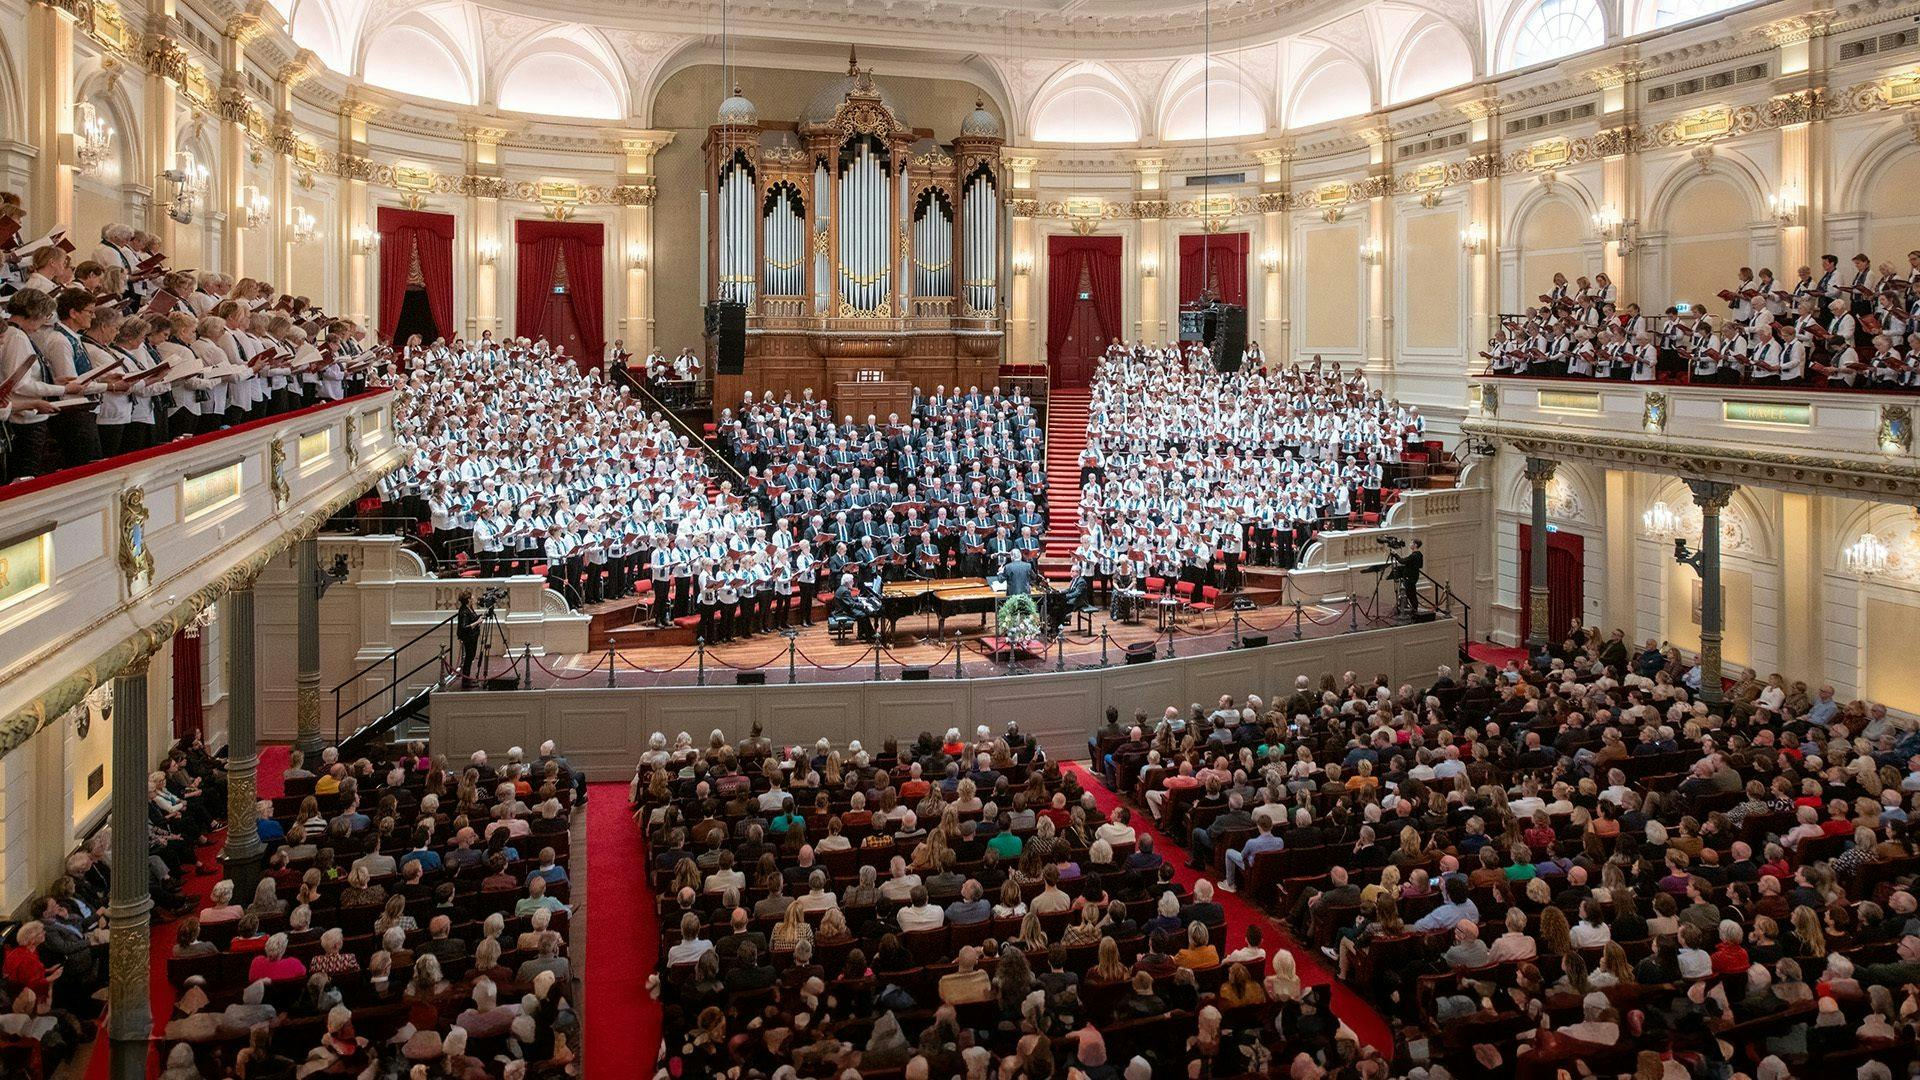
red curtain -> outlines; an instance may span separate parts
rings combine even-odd
[[[455,231],[455,218],[450,215],[383,207],[377,208],[377,227],[380,241],[379,338],[390,342],[399,321],[414,254],[417,250],[430,311],[440,334],[450,340],[458,333],[453,323],[452,245]]]
[[[1121,298],[1122,294],[1122,241],[1120,237],[1055,235],[1048,239],[1048,305],[1049,330],[1047,346],[1050,361],[1056,361],[1069,334],[1074,307],[1079,298],[1079,285],[1084,271],[1091,285],[1090,294],[1103,339],[1122,336]]]
[[[1575,619],[1584,617],[1584,540],[1580,535],[1561,531],[1549,531],[1547,538],[1548,555],[1549,623],[1549,641],[1558,641],[1566,636]],[[1523,522],[1519,527],[1520,584],[1520,625],[1522,640],[1530,633],[1531,621],[1532,543],[1531,525]]]
[[[173,732],[176,740],[201,732],[203,725],[201,700],[202,692],[201,664],[203,655],[201,638],[198,633],[179,631],[173,637]]]
[[[1247,272],[1250,236],[1243,232],[1217,235],[1183,235],[1179,237],[1180,267],[1179,276],[1179,301],[1183,305],[1197,301],[1208,279],[1212,279],[1223,303],[1244,306],[1247,302]],[[1203,266],[1211,268],[1203,273]]]
[[[516,334],[529,337],[542,337],[559,261],[564,257],[571,311],[582,338],[582,354],[574,359],[583,368],[599,365],[604,346],[603,252],[604,230],[600,223],[521,220],[516,222],[518,289],[516,301]]]

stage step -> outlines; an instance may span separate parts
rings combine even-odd
[[[1055,388],[1050,393],[1047,424],[1048,527],[1043,540],[1047,557],[1068,560],[1079,543],[1079,517],[1082,494],[1079,471],[1079,457],[1087,444],[1086,434],[1091,396],[1086,388]]]
[[[642,619],[651,602],[651,593],[647,592],[620,599],[582,607],[581,613],[589,615],[588,646],[590,651],[603,651],[611,642],[609,635],[616,630],[629,626]]]

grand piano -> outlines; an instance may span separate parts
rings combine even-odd
[[[980,614],[983,628],[986,618],[1004,597],[1004,592],[998,591],[982,578],[889,581],[883,586],[881,616],[890,634],[900,619],[929,612],[939,620],[940,632],[944,637],[944,623],[950,617],[966,614]]]

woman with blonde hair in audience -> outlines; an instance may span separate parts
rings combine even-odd
[[[812,941],[813,929],[807,922],[805,905],[796,898],[788,904],[780,922],[773,929],[769,939],[771,948],[778,950],[790,950],[801,941]]]
[[[1019,934],[1010,945],[1016,945],[1025,950],[1045,950],[1049,943],[1048,936],[1041,923],[1038,915],[1030,910],[1022,921]]]
[[[844,912],[837,907],[826,909],[819,926],[814,932],[813,939],[816,947],[841,944],[853,940]]]
[[[1096,964],[1087,977],[1090,983],[1121,983],[1130,980],[1131,972],[1128,966],[1122,962],[1117,940],[1109,935],[1100,939]],[[1286,955],[1284,952],[1276,955],[1276,962],[1279,955]]]
[[[1570,933],[1570,927],[1566,916],[1558,907],[1549,906],[1540,911],[1537,932],[1541,956],[1568,956],[1575,952]]]
[[[1272,972],[1263,983],[1268,999],[1281,1003],[1297,1003],[1304,998],[1304,988],[1297,971],[1297,965],[1294,955],[1286,949],[1278,949],[1272,956]]]
[[[1077,946],[1096,943],[1103,937],[1103,928],[1109,923],[1109,917],[1098,904],[1088,903],[1081,906],[1079,920],[1067,926],[1062,933],[1062,944],[1069,946]]]
[[[1204,923],[1195,922],[1189,925],[1187,933],[1187,946],[1175,955],[1175,963],[1181,967],[1191,969],[1209,968],[1219,965],[1219,952],[1210,942],[1210,932]]]
[[[389,897],[381,915],[375,920],[374,929],[375,934],[385,934],[388,930],[396,928],[409,933],[417,929],[416,920],[406,912],[406,897],[397,893]]]
[[[1233,1008],[1264,1004],[1267,999],[1266,991],[1244,963],[1235,963],[1229,968],[1226,980],[1218,992],[1218,1001],[1222,1008]]]
[[[1390,856],[1390,864],[1404,869],[1424,863],[1426,858],[1419,832],[1411,826],[1405,826],[1399,832],[1397,849]]]
[[[993,908],[993,916],[997,919],[1023,917],[1027,914],[1028,908],[1022,897],[1022,890],[1019,882],[1011,876],[1002,885],[998,901]]]
[[[1813,908],[1804,905],[1792,909],[1791,928],[1794,945],[1792,955],[1802,957],[1824,957],[1828,951],[1826,938],[1820,917]]]
[[[388,896],[385,887],[371,883],[371,874],[365,865],[355,865],[349,872],[346,888],[340,894],[339,902],[342,907],[371,906],[383,906]]]
[[[1604,947],[1599,969],[1591,973],[1590,982],[1596,989],[1623,988],[1636,986],[1636,979],[1624,948],[1617,942],[1610,942]]]

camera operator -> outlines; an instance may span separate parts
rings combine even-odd
[[[482,616],[475,606],[472,591],[464,591],[459,594],[457,610],[455,614],[455,627],[461,655],[462,687],[472,686],[472,670],[481,635]]]
[[[1410,550],[1402,556],[1397,549],[1407,546],[1393,538],[1386,540],[1389,548],[1388,558],[1394,564],[1390,576],[1399,584],[1405,608],[1410,615],[1418,612],[1418,585],[1423,572],[1424,558],[1421,539],[1411,540]]]

